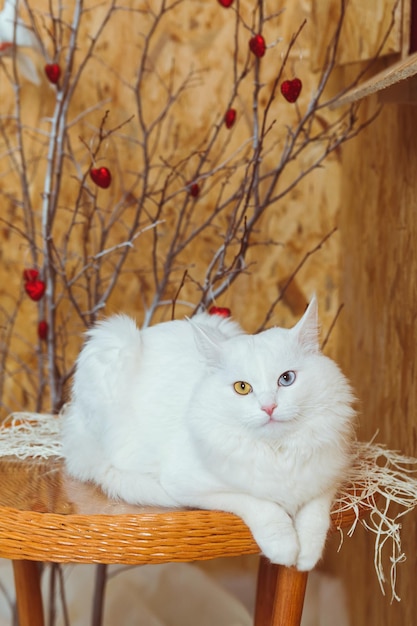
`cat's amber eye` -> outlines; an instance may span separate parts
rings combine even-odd
[[[296,376],[295,372],[291,370],[285,372],[279,377],[278,381],[278,385],[281,386],[290,386],[295,382]]]
[[[236,381],[233,386],[235,391],[240,395],[247,395],[252,392],[252,386],[248,383],[244,381]]]

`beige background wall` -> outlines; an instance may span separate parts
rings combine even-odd
[[[416,375],[417,301],[417,177],[417,148],[414,139],[415,132],[416,106],[393,104],[385,107],[377,121],[344,151],[342,175],[342,195],[340,223],[341,245],[341,297],[345,304],[340,327],[339,360],[354,384],[360,405],[360,439],[370,439],[378,431],[377,441],[417,458],[417,398]],[[356,626],[412,626],[416,621],[417,603],[415,589],[417,570],[417,518],[414,511],[404,519],[402,534],[407,561],[399,566],[398,592],[403,601],[390,604],[390,597],[382,597],[373,568],[373,539],[360,530],[334,560],[337,572],[344,577],[348,585],[352,622]]]

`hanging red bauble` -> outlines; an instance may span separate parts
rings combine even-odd
[[[57,63],[54,63],[50,64],[46,64],[44,69],[47,77],[49,81],[53,84],[57,84],[59,80],[61,74],[61,70],[59,65]]]
[[[281,85],[281,92],[284,97],[288,102],[293,103],[297,100],[300,94],[302,87],[302,83],[300,79],[296,78],[284,81]]]
[[[40,320],[38,326],[38,335],[41,340],[46,340],[48,335],[48,323],[44,320]]]
[[[200,190],[198,183],[193,183],[189,185],[189,192],[191,196],[195,198],[199,196]]]
[[[231,316],[231,311],[229,308],[225,307],[212,306],[209,310],[209,314],[212,315],[217,315],[226,318]]]
[[[218,0],[219,4],[224,7],[227,8],[231,6],[234,0]]]
[[[27,281],[24,286],[26,292],[31,299],[35,301],[39,301],[43,296],[45,292],[46,287],[45,282],[37,278],[36,279]]]
[[[39,271],[36,269],[30,268],[32,269],[25,269],[23,272],[23,278],[25,282],[29,281],[33,281],[37,279],[39,276]]]
[[[249,47],[251,51],[255,56],[259,58],[264,56],[266,49],[266,44],[262,34],[258,34],[254,36],[249,40]]]
[[[234,124],[236,119],[237,112],[234,108],[230,108],[226,113],[224,118],[225,122],[226,128],[230,129]]]
[[[39,279],[39,271],[34,268],[28,268],[23,271],[24,287],[26,292],[32,300],[36,301],[40,300],[43,296],[45,292],[46,287],[45,282]]]
[[[90,176],[94,183],[101,188],[106,189],[110,186],[111,182],[111,173],[107,167],[101,167],[99,168],[92,168],[90,171]]]

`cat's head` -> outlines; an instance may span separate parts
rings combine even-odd
[[[206,372],[196,393],[201,405],[205,402],[215,414],[214,421],[234,423],[262,438],[280,438],[294,431],[318,429],[333,425],[337,428],[349,423],[353,414],[351,407],[352,395],[348,383],[336,364],[320,352],[317,317],[317,304],[314,298],[300,321],[292,329],[272,328],[255,335],[239,335],[218,343],[203,333],[197,333],[198,348],[206,364]]]

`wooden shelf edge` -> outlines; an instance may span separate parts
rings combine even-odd
[[[336,101],[331,106],[332,109],[355,102],[368,96],[386,89],[401,82],[411,78],[417,75],[417,52],[401,60],[382,71],[377,74],[363,83],[355,87],[344,94]]]

